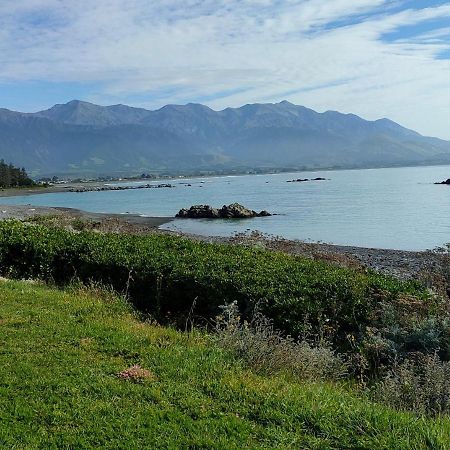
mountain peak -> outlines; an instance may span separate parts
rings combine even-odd
[[[58,104],[53,107],[53,108],[58,107],[77,107],[84,106],[99,107],[99,106],[92,103],[76,99],[75,99],[63,104]]]
[[[50,112],[58,112],[58,114],[62,112],[63,111],[67,113],[68,111],[72,111],[78,109],[82,107],[102,108],[94,104],[79,100],[74,99],[66,103],[60,104],[56,104],[48,109],[40,112],[36,114],[44,114]]]
[[[288,106],[297,106],[292,103],[286,100],[284,100],[278,103],[279,105]]]
[[[205,105],[198,103],[188,102],[190,103],[184,104],[168,104],[164,106],[157,110],[158,111],[169,109],[176,110],[199,110],[212,111],[212,109]]]
[[[47,118],[55,122],[74,125],[109,126],[124,124],[130,124],[139,122],[142,118],[151,113],[144,109],[134,108],[124,105],[101,106],[88,102],[75,99],[63,104],[58,104],[47,110],[35,114],[39,116]]]

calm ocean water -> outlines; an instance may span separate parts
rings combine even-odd
[[[433,185],[433,182],[450,178],[450,165],[427,167],[307,172],[227,177],[177,179],[169,181],[177,187],[170,189],[150,189],[100,192],[43,194],[0,199],[0,203],[71,207],[93,212],[130,213],[152,216],[174,216],[180,208],[198,204],[209,204],[218,207],[235,201],[255,210],[267,209],[278,216],[240,220],[175,220],[163,226],[163,228],[205,235],[225,236],[252,230],[288,238],[357,246],[417,250],[434,248],[450,241],[450,186]],[[302,183],[286,183],[290,179],[324,177],[328,180]]]

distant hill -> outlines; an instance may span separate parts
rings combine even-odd
[[[37,113],[20,113],[0,108],[0,157],[26,168],[33,175],[90,175],[245,170],[254,169],[262,170],[324,168],[347,168],[439,164],[450,164],[450,142],[423,136],[386,119],[367,121],[355,115],[329,111],[322,113],[284,101],[276,104],[253,104],[216,111],[200,104],[168,105],[155,111],[121,105],[105,107],[75,100]]]

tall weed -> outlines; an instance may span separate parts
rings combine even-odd
[[[347,375],[348,366],[342,357],[333,351],[328,343],[322,342],[312,345],[305,341],[295,341],[291,336],[285,336],[273,327],[273,322],[258,311],[254,313],[251,321],[242,321],[239,312],[237,301],[221,307],[223,313],[216,318],[215,340],[222,348],[230,350],[252,368],[257,371],[272,374],[278,372],[287,372],[298,377],[311,380],[338,379]]]
[[[384,379],[375,385],[372,392],[375,399],[388,404],[397,409],[411,410],[421,414],[433,415],[450,414],[450,362],[441,361],[437,354],[431,355],[418,354],[405,360],[400,364],[392,368]]]

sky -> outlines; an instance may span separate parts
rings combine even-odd
[[[0,107],[26,112],[33,112],[75,99],[106,105],[119,103],[152,109],[168,104],[203,103],[217,110],[249,103],[274,103],[285,100],[321,111],[332,110],[357,114],[370,120],[386,117],[423,134],[450,140],[450,1],[422,0],[55,0],[0,0]]]

